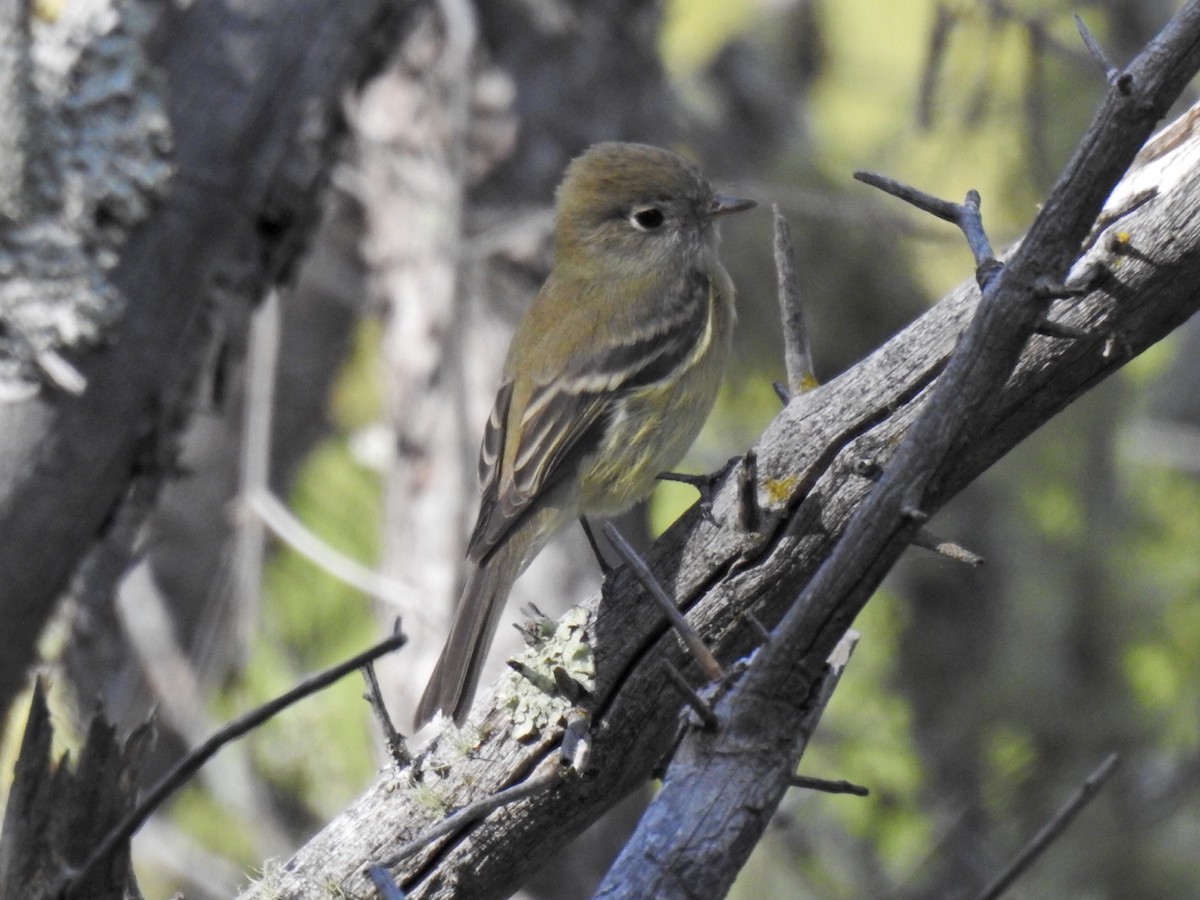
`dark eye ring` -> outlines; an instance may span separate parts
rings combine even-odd
[[[656,207],[646,207],[635,210],[631,216],[631,221],[634,226],[640,230],[649,231],[659,228],[665,222],[665,217],[662,211]]]

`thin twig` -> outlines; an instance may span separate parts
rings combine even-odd
[[[774,258],[777,277],[777,291],[781,312],[785,350],[785,366],[789,393],[793,396],[811,390],[818,385],[813,370],[809,338],[803,308],[803,300],[789,224],[775,203],[774,208]]]
[[[713,709],[687,682],[679,671],[667,659],[660,659],[660,667],[688,705],[698,716],[701,720],[704,728],[711,731],[718,727],[718,719]]]
[[[699,495],[699,507],[702,517],[714,527],[720,527],[720,523],[714,517],[712,510],[716,487],[721,483],[731,466],[737,462],[736,456],[725,466],[716,472],[701,474],[666,472],[660,473],[656,476],[658,480],[686,484],[696,489]],[[782,401],[786,404],[786,396]]]
[[[579,516],[579,522],[599,567],[601,571],[602,577],[606,579],[613,572],[615,567],[605,557],[590,524],[585,516]]]
[[[245,497],[246,507],[261,519],[278,539],[327,573],[373,598],[408,608],[420,609],[422,604],[408,602],[419,598],[411,586],[381,574],[342,554],[324,542],[303,525],[272,493],[257,492]]]
[[[611,545],[629,566],[648,593],[657,601],[680,636],[707,679],[714,682],[724,676],[721,666],[695,630],[686,620],[672,599],[668,596],[647,565],[611,522],[604,522],[602,528]]]
[[[845,780],[830,780],[796,774],[789,777],[789,784],[793,787],[814,790],[826,793],[841,794],[852,794],[856,796],[869,796],[869,789],[863,786],[855,784]]]
[[[854,171],[853,177],[860,182],[879,189],[923,211],[943,220],[957,225],[961,217],[960,205],[941,199],[883,175],[867,170]]]
[[[1054,53],[1064,61],[1077,65],[1089,64],[1093,61],[1074,45],[1059,40],[1049,28],[1046,16],[1031,15],[1023,12],[1003,0],[990,0],[990,5],[994,15],[1017,24],[1036,37],[1042,47]]]
[[[952,239],[944,230],[906,213],[893,212],[873,199],[861,199],[830,190],[799,188],[783,181],[744,179],[731,184],[723,183],[741,196],[771,196],[792,222],[805,221],[820,229],[831,224],[886,232],[940,245],[948,244]]]
[[[246,498],[269,493],[272,427],[277,367],[282,325],[281,304],[278,289],[272,289],[253,317],[251,324],[245,407],[242,416],[242,437],[239,458],[240,497]],[[265,519],[260,516],[239,517],[234,549],[237,592],[236,639],[239,653],[243,653],[257,633],[262,602],[263,578],[267,536]]]
[[[1095,796],[1115,771],[1119,760],[1119,754],[1113,752],[1092,772],[1069,800],[1023,849],[1004,871],[978,895],[978,900],[997,900],[1016,879],[1028,869],[1053,841],[1061,835],[1077,815]]]
[[[915,188],[874,172],[861,170],[854,173],[855,179],[877,188],[934,216],[956,225],[966,238],[976,263],[976,277],[982,286],[996,271],[999,265],[996,260],[982,223],[980,194],[974,190],[968,191],[963,204],[953,203],[933,196]]]
[[[1080,341],[1088,339],[1093,336],[1087,330],[1059,321],[1048,318],[1041,319],[1035,328],[1035,334],[1066,340]]]
[[[361,670],[367,686],[366,699],[370,706],[387,744],[391,758],[398,768],[405,768],[413,759],[408,749],[404,737],[396,728],[386,707],[373,662],[368,662]]]
[[[517,802],[551,788],[563,778],[566,771],[555,763],[555,767],[541,775],[519,783],[467,805],[439,822],[417,838],[402,846],[388,859],[375,865],[390,870],[433,841],[445,835],[450,834],[504,806]]]
[[[545,692],[551,692],[556,686],[552,678],[547,676],[543,671],[528,664],[517,658],[510,658],[504,662],[509,668],[516,672],[536,687]]]
[[[913,545],[930,550],[949,559],[975,567],[982,565],[985,561],[983,557],[955,543],[944,540],[922,528],[917,532],[912,541]]]
[[[360,654],[312,676],[284,694],[239,717],[216,731],[213,735],[183,758],[151,788],[134,809],[115,827],[109,832],[80,868],[65,875],[62,889],[57,893],[69,899],[77,887],[85,883],[91,872],[118,847],[128,840],[163,801],[181,786],[223,746],[247,733],[298,701],[325,688],[349,673],[382,656],[403,646],[408,639],[402,634],[394,634]]]
[[[1074,18],[1081,37],[1092,58],[1099,64],[1108,83],[1114,83],[1118,70],[1109,59],[1089,29],[1080,15],[1076,14]]]
[[[1042,298],[1052,300],[1071,300],[1085,297],[1093,288],[1092,280],[1094,276],[1086,275],[1086,276],[1067,282],[1046,278],[1035,279],[1034,285],[1035,289]],[[1043,316],[1039,323],[1039,327],[1044,324],[1048,316]]]

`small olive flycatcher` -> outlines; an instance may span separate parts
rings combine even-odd
[[[572,161],[557,192],[553,263],[550,274],[514,334],[482,444],[479,467],[482,495],[479,516],[467,550],[469,572],[454,623],[415,715],[418,728],[442,710],[461,724],[468,711],[505,602],[515,579],[552,536],[581,516],[616,516],[650,494],[658,474],[673,467],[687,451],[712,409],[729,350],[734,319],[734,288],[717,255],[717,217],[753,207],[754,201],[717,195],[693,165],[674,153],[646,145],[602,142]]]

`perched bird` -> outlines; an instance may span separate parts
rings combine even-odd
[[[552,536],[581,516],[613,516],[649,496],[658,474],[673,467],[687,451],[712,408],[728,355],[735,316],[733,284],[718,259],[716,218],[755,206],[753,201],[716,194],[694,165],[668,150],[636,144],[602,142],[572,161],[557,192],[552,271],[514,334],[480,453],[481,507],[467,553],[469,572],[453,626],[417,710],[417,728],[441,710],[461,723],[468,711],[505,602],[515,579]]]

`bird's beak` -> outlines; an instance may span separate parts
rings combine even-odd
[[[708,219],[751,209],[757,205],[756,201],[750,199],[721,195],[714,195],[713,201],[707,213]]]

